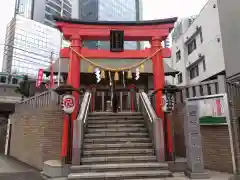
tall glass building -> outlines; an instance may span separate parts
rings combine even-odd
[[[56,29],[35,21],[23,17],[17,14],[12,20],[7,27],[7,31],[5,41],[4,53],[3,62],[3,72],[6,72],[10,74],[27,75],[33,78],[36,78],[39,69],[42,68],[44,69],[48,67],[51,61],[56,60],[59,56],[59,52],[61,45],[61,39],[60,32]]]
[[[15,14],[17,14],[29,19],[31,19],[49,26],[55,26],[52,16],[61,16],[68,18],[72,17],[71,16],[72,8],[71,0],[16,0]]]
[[[76,18],[85,21],[98,21],[96,20],[105,21],[135,21],[142,20],[142,0],[72,0],[73,7],[72,16],[74,18]],[[84,44],[90,48],[109,49],[109,43],[107,42],[87,42]],[[125,45],[125,49],[139,49],[140,47],[140,43],[134,42],[126,42]]]

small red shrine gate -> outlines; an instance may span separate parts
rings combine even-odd
[[[87,58],[102,59],[143,59],[151,56],[153,65],[154,85],[155,90],[163,88],[165,80],[163,58],[166,57],[170,57],[171,53],[170,50],[161,46],[161,42],[167,38],[171,29],[173,28],[177,18],[173,18],[158,20],[134,22],[113,22],[109,21],[85,22],[76,20],[62,19],[63,18],[55,18],[57,26],[62,33],[63,31],[64,38],[71,41],[71,48],[66,48],[61,51],[62,56],[69,57],[69,61],[68,84],[72,85],[75,88],[80,88],[80,62],[81,58],[79,56]],[[139,50],[125,50],[122,52],[112,52],[105,50],[91,50],[83,47],[83,41],[89,40],[102,41],[108,41],[110,38],[110,30],[119,30],[124,31],[124,41],[149,41],[151,45],[151,49]],[[160,118],[164,120],[164,113],[161,107],[161,102],[162,92],[158,91],[156,94],[156,113]],[[64,120],[64,130],[62,152],[62,156],[66,156],[68,120]],[[79,95],[74,91],[74,96],[78,102]],[[76,119],[76,110],[73,115],[73,119]],[[76,107],[77,110],[80,107]]]

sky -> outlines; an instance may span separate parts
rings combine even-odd
[[[207,0],[143,0],[143,19],[145,20],[158,19],[172,17],[185,17],[198,14],[204,5],[206,4]],[[3,50],[4,38],[5,40],[6,27],[12,18],[14,13],[15,0],[4,0],[4,5],[0,6],[0,23],[1,21],[0,30],[0,73],[2,69]]]
[[[146,20],[163,18],[172,17],[185,17],[198,14],[203,7],[207,2],[209,0],[143,0],[143,8],[144,6],[143,14],[143,18]]]

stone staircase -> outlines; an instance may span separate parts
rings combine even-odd
[[[151,140],[148,135],[147,129],[145,127],[143,117],[141,113],[120,113],[116,114],[110,113],[95,113],[89,115],[88,122],[87,131],[84,138],[83,152],[81,160],[81,165],[71,167],[71,172],[67,178],[71,180],[103,180],[107,179],[109,180],[140,179],[163,179],[166,177],[171,177],[172,173],[168,169],[168,163],[161,163],[157,162],[153,146]]]

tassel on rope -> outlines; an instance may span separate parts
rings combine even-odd
[[[136,68],[136,75],[135,80],[139,80],[140,76],[140,69],[138,68]]]
[[[132,73],[131,68],[128,72],[127,77],[128,79],[132,79]]]
[[[103,69],[101,72],[101,77],[100,75],[101,79],[105,79],[105,71]]]
[[[114,80],[117,81],[119,80],[119,75],[117,71],[116,71],[114,76]]]
[[[144,64],[141,64],[140,67],[140,72],[144,72]]]
[[[91,73],[93,72],[93,66],[91,64],[88,68],[88,72]]]

